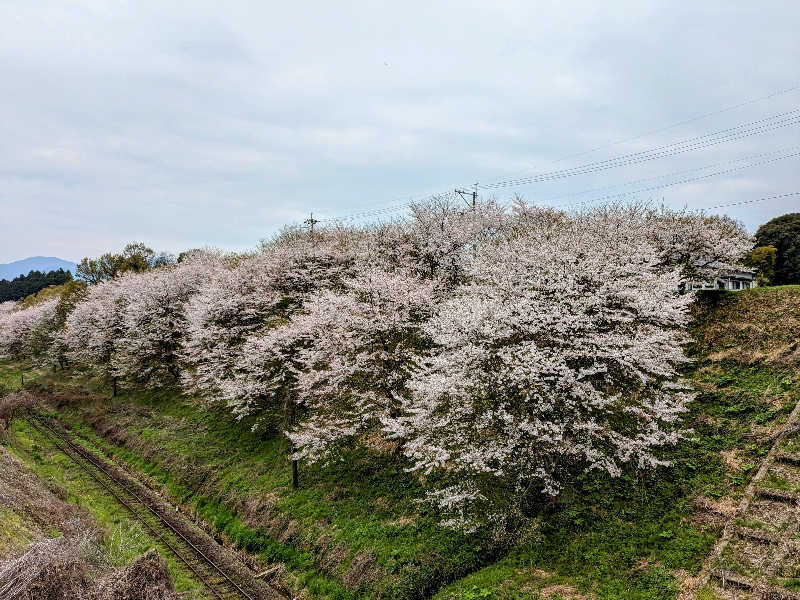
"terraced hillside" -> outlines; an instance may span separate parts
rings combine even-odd
[[[225,409],[207,411],[198,399],[167,391],[156,394],[126,389],[118,399],[108,400],[105,383],[86,379],[79,373],[39,373],[36,387],[53,402],[53,414],[230,543],[253,555],[279,584],[307,597],[478,598],[674,598],[681,594],[700,598],[729,597],[731,577],[766,578],[775,589],[800,590],[800,582],[791,570],[754,571],[741,560],[739,547],[793,552],[789,529],[769,520],[794,511],[794,505],[764,497],[761,487],[794,491],[793,436],[778,437],[800,398],[797,341],[800,337],[800,287],[782,287],[712,295],[700,301],[691,351],[697,361],[686,370],[700,392],[686,420],[696,435],[669,453],[674,465],[646,476],[629,471],[617,480],[580,473],[555,503],[533,509],[530,526],[511,540],[484,534],[459,534],[437,527],[435,514],[418,503],[421,487],[390,454],[353,452],[341,463],[324,468],[301,467],[301,489],[292,491],[284,444],[276,437],[252,432],[252,422],[233,420]],[[19,381],[18,366],[5,363],[1,369],[8,381]],[[721,568],[732,575],[706,581],[706,575]],[[769,466],[753,485],[754,478],[769,455]],[[736,511],[753,491],[748,511]],[[716,558],[720,537],[731,539]],[[739,529],[767,532],[740,536]],[[740,585],[733,593],[751,593]]]

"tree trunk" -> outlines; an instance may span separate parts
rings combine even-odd
[[[292,390],[286,394],[286,403],[285,407],[286,413],[286,419],[291,430],[295,423],[296,404],[294,400],[294,391]],[[292,477],[292,489],[298,489],[299,485],[299,480],[298,461],[292,457],[291,461]],[[296,449],[293,442],[290,442],[290,454],[293,455],[295,453]]]
[[[118,379],[115,375],[112,380],[112,397],[117,397],[118,387]]]

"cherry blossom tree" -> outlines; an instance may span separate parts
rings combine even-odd
[[[707,215],[686,210],[673,212],[662,207],[659,209],[648,208],[643,216],[642,224],[650,233],[651,241],[656,244],[663,266],[677,265],[681,267],[681,272],[684,280],[693,279],[711,283],[715,278],[740,267],[744,256],[753,246],[753,239],[746,231],[742,224],[727,216],[721,215]]]
[[[293,323],[306,343],[298,353],[298,397],[307,417],[290,436],[297,450],[296,456],[317,460],[326,457],[343,442],[358,436],[363,442],[367,435],[382,434],[384,420],[400,416],[407,391],[405,387],[419,356],[429,345],[421,328],[435,301],[434,283],[402,272],[390,272],[374,266],[365,269],[357,276],[344,282],[342,289],[325,291],[308,301]]]
[[[254,257],[247,257],[215,270],[208,281],[188,300],[185,311],[187,335],[181,350],[182,371],[182,384],[185,391],[213,396],[218,393],[221,383],[230,377],[240,358],[240,347],[251,333],[263,328],[276,314],[276,308],[282,304],[283,296],[273,289],[275,264],[262,255]]]
[[[283,323],[302,306],[304,299],[315,291],[336,285],[353,264],[353,253],[350,232],[334,228],[319,230],[313,234],[300,230],[288,229],[274,239],[263,243],[260,253],[247,257],[231,257],[224,266],[213,273],[209,282],[200,288],[186,306],[188,336],[183,348],[184,386],[186,390],[215,395],[223,382],[234,375],[241,358],[243,345],[249,336],[274,327],[276,323]]]
[[[450,514],[449,525],[469,528],[492,519],[508,519],[520,514],[526,500],[534,494],[557,495],[567,472],[577,467],[618,476],[626,463],[643,469],[662,465],[657,449],[678,440],[682,434],[677,420],[691,397],[677,377],[676,366],[686,361],[682,350],[691,296],[675,292],[680,270],[662,268],[659,252],[642,227],[630,226],[626,211],[573,215],[527,209],[524,225],[497,242],[476,247],[468,272],[469,281],[448,299],[424,328],[438,348],[407,385],[413,393],[401,416],[386,425],[393,436],[409,440],[403,448],[415,471],[437,474],[430,498]]]
[[[474,206],[468,207],[460,197],[444,196],[413,204],[409,221],[400,231],[399,239],[391,244],[383,243],[382,247],[387,249],[384,254],[391,252],[403,255],[398,261],[412,268],[420,277],[439,280],[451,287],[461,283],[465,276],[464,264],[469,255],[469,250],[508,226],[508,220],[504,209],[492,200],[476,202]]]
[[[180,381],[180,351],[187,334],[187,325],[184,310],[186,304],[197,291],[208,282],[214,258],[201,257],[174,265],[167,265],[139,274],[127,274],[115,279],[124,309],[122,322],[124,333],[116,342],[116,350],[112,366],[114,375],[138,382],[152,388],[174,385]]]
[[[742,224],[725,215],[710,215],[686,209],[675,210],[649,203],[613,203],[590,210],[595,218],[612,218],[624,221],[626,227],[639,228],[655,247],[658,254],[661,268],[680,267],[683,279],[694,278],[710,281],[732,269],[740,268],[744,255],[753,247],[753,240]],[[540,221],[545,213],[549,213],[550,218],[561,218],[568,214],[557,210],[537,207],[526,203],[518,197],[515,203],[516,220],[523,225],[532,217]]]
[[[233,374],[241,357],[241,347],[249,336],[272,327],[276,321],[285,320],[299,308],[310,293],[334,285],[353,263],[348,235],[338,230],[321,230],[311,236],[308,232],[290,230],[284,232],[275,239],[262,245],[261,251],[254,256],[228,259],[225,268],[216,269],[211,278],[186,305],[188,336],[181,354],[185,368],[183,382],[185,390],[213,395],[219,392],[220,385]]]
[[[426,347],[419,328],[441,292],[456,285],[463,276],[463,264],[470,247],[503,224],[503,212],[494,202],[480,203],[471,210],[444,198],[414,206],[412,221],[390,223],[360,231],[340,228],[318,230],[314,236],[291,230],[280,242],[282,264],[289,265],[277,287],[294,300],[276,324],[250,337],[244,345],[233,377],[222,387],[236,415],[274,413],[275,407],[282,407],[296,459],[302,457],[315,461],[332,456],[346,439],[366,440],[368,434],[382,436],[382,419],[399,415],[403,392],[417,353]],[[298,403],[302,413],[299,425],[292,427]]]
[[[238,299],[222,300],[224,292],[211,289],[202,292],[191,305],[193,339],[186,347],[197,372],[205,375],[204,386],[226,400],[233,413],[239,418],[255,415],[260,427],[284,431],[293,427],[297,408],[297,376],[302,366],[298,358],[300,350],[307,344],[305,330],[293,319],[313,293],[340,285],[342,278],[351,273],[365,235],[361,232],[334,227],[312,233],[294,229],[284,231],[275,239],[262,245],[262,254],[245,261],[227,276],[235,280],[246,279],[239,286],[245,293]],[[297,458],[292,463],[294,487],[298,485]],[[225,354],[230,358],[220,361],[210,357],[212,352]]]
[[[126,300],[119,280],[112,280],[91,286],[87,289],[84,299],[77,303],[67,317],[61,339],[68,349],[67,355],[71,360],[80,364],[97,374],[111,379],[113,383],[113,394],[117,393],[117,378],[114,366],[120,341],[125,333],[124,316]],[[136,275],[128,275],[132,280]]]
[[[0,312],[0,353],[16,359],[36,359],[45,356],[53,341],[56,331],[56,310],[59,299],[54,297],[33,304],[24,308],[18,308],[19,305],[9,306],[9,303],[4,303]]]

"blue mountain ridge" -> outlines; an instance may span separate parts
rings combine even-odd
[[[0,279],[11,280],[20,275],[27,275],[30,271],[35,270],[47,272],[61,268],[65,270],[70,270],[74,277],[75,273],[76,263],[55,257],[49,257],[38,256],[31,257],[5,264],[0,264]]]

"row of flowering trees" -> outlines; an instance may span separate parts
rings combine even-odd
[[[296,485],[298,460],[329,461],[356,445],[391,453],[428,486],[428,498],[442,509],[447,524],[465,528],[517,519],[531,498],[557,495],[568,476],[578,470],[598,470],[616,477],[626,465],[644,469],[663,464],[658,451],[683,436],[679,420],[692,396],[676,373],[684,358],[690,295],[677,292],[685,277],[708,278],[736,263],[752,244],[741,226],[729,219],[635,205],[603,207],[570,214],[517,202],[510,211],[489,200],[467,210],[444,198],[413,206],[411,218],[379,226],[288,229],[247,256],[201,251],[185,254],[180,262],[139,273],[126,273],[87,287],[61,319],[55,299],[20,310],[16,305],[0,304],[0,352],[16,357],[52,361],[55,354],[111,380],[154,387],[177,386],[205,402],[223,402],[239,417],[247,416],[289,437]]]

